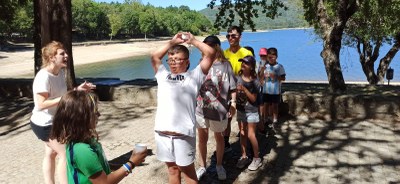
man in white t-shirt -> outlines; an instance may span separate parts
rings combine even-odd
[[[196,99],[199,89],[212,65],[215,55],[215,50],[211,47],[204,43],[195,39],[193,35],[189,33],[178,33],[164,46],[153,53],[151,57],[152,66],[155,72],[155,77],[158,83],[157,102],[157,110],[155,120],[155,140],[157,147],[156,153],[158,160],[165,162],[168,168],[169,179],[169,183],[181,183],[181,173],[182,171],[186,183],[197,183],[198,179],[195,172],[194,163],[196,151],[196,136],[195,125],[196,119],[195,115]],[[188,50],[182,43],[190,44],[198,48],[204,55],[198,66],[194,70],[188,71],[190,63]],[[162,63],[162,58],[168,53],[167,63],[170,69],[169,72]]]

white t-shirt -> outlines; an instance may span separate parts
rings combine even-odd
[[[276,78],[279,76],[285,76],[286,74],[283,65],[277,63],[274,65],[267,64],[264,73],[265,77],[264,84],[263,93],[266,94],[278,95],[281,94],[281,81],[280,81]],[[267,77],[268,74],[273,74],[277,77],[273,78]]]
[[[53,115],[54,117],[57,107],[58,106],[54,106],[50,108],[46,109],[39,110],[36,104],[37,104],[36,94],[39,93],[47,92],[49,95],[48,99],[52,99],[57,98],[63,95],[67,92],[67,87],[65,79],[65,74],[64,70],[60,70],[59,75],[54,75],[50,73],[45,69],[41,69],[37,74],[34,80],[33,85],[33,92],[34,102],[35,106],[32,112],[31,121],[35,124],[39,126],[47,126],[52,125]]]
[[[155,76],[158,84],[157,99],[157,110],[155,120],[155,131],[169,131],[178,133],[192,137],[195,137],[195,119],[196,99],[199,89],[205,78],[205,76],[199,64],[194,70],[179,74],[172,74],[166,69],[164,65],[160,65]]]

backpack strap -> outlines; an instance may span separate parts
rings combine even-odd
[[[69,145],[69,149],[70,159],[71,165],[72,165],[74,169],[74,172],[73,176],[74,182],[75,184],[79,184],[78,175],[78,171],[74,165],[74,158],[73,160],[74,152],[74,148],[73,150],[74,143],[71,142]]]

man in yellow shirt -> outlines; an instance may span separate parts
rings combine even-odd
[[[224,55],[226,59],[228,59],[232,66],[233,72],[236,77],[241,69],[241,62],[239,62],[239,59],[241,59],[248,55],[253,56],[252,52],[243,47],[240,46],[240,41],[242,33],[242,29],[240,27],[236,26],[230,26],[232,27],[228,28],[226,37],[229,43],[230,47],[224,51]],[[228,120],[228,124],[226,129],[224,133],[225,151],[226,152],[231,151],[231,148],[229,142],[229,138],[231,131],[231,122],[233,114],[231,114]],[[234,94],[230,97],[232,97],[231,102],[231,106],[235,107],[236,109],[236,94]]]
[[[242,31],[238,26],[232,26],[228,29],[226,37],[230,45],[230,47],[224,51],[224,55],[226,59],[228,59],[231,64],[233,68],[234,74],[237,75],[241,68],[241,64],[238,60],[243,58],[248,55],[253,56],[253,55],[250,51],[245,48],[240,46],[240,42]]]

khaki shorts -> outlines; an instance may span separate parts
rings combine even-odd
[[[205,118],[201,116],[196,115],[196,127],[199,128],[209,128],[214,132],[224,132],[227,127],[228,123],[228,118],[225,119],[221,121],[210,120]]]

